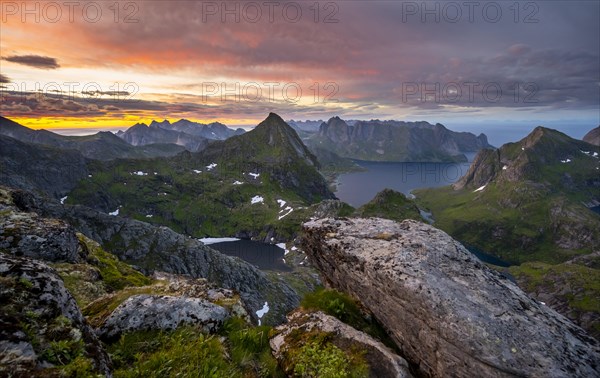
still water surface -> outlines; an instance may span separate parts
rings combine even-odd
[[[367,171],[342,174],[337,178],[335,195],[341,200],[355,207],[359,207],[368,202],[379,192],[386,188],[392,189],[409,195],[411,190],[422,188],[437,187],[449,185],[455,182],[467,172],[471,162],[461,163],[414,163],[354,161]]]

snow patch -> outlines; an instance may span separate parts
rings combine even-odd
[[[283,211],[287,211],[288,212],[284,214],[279,216],[278,219],[279,220],[283,219],[285,217],[290,214],[293,210],[293,208],[288,206],[284,209],[280,211],[280,215]]]
[[[251,200],[251,204],[262,203],[264,202],[264,198],[262,196],[256,195]]]
[[[152,214],[148,214],[147,216],[146,214],[146,218],[151,218],[154,216]]]
[[[92,178],[92,175],[90,174],[87,175],[89,176],[87,177]]]
[[[257,179],[260,175],[260,173],[249,173],[247,174],[251,176],[255,179]]]
[[[261,320],[264,315],[269,312],[270,309],[268,305],[268,302],[265,302],[263,307],[261,308],[263,309],[258,310],[255,312],[258,318],[259,318],[258,323],[259,327],[261,324]]]
[[[276,244],[276,246],[283,250],[284,250],[284,256],[288,254],[290,252],[286,247],[286,243],[280,243]]]
[[[277,203],[281,206],[279,207],[282,208],[285,206],[286,203],[287,202],[281,199],[277,199]]]
[[[203,244],[207,245],[224,242],[231,242],[238,241],[241,239],[230,237],[222,237],[220,238],[202,238],[197,240],[201,241]]]
[[[506,170],[508,168],[505,164],[502,169],[502,170]]]
[[[217,168],[217,163],[213,163],[209,164],[207,167],[206,165],[207,170],[209,170],[209,171],[215,168],[216,166]]]
[[[233,185],[242,185],[243,183],[237,180],[233,182]]]
[[[60,200],[60,203],[63,204],[65,204],[63,203],[67,200],[68,196],[64,196],[66,197],[62,197]]]
[[[487,184],[485,185],[484,185],[480,187],[473,191],[473,192],[477,192],[481,191],[485,188]]]
[[[524,151],[526,149],[523,147],[521,147],[521,150]]]
[[[142,176],[146,176],[149,174],[142,171],[134,171],[136,172],[131,172],[132,175]]]
[[[111,212],[108,213],[108,215],[114,216],[118,216],[119,214],[119,209],[118,207],[115,211]]]
[[[571,160],[567,158],[568,159],[562,160],[561,159],[561,163],[570,163],[571,161]]]

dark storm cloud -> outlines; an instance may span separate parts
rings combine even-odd
[[[56,69],[60,67],[56,59],[51,57],[42,56],[36,55],[16,55],[3,58],[5,60],[11,62],[28,66],[36,68],[45,69]]]

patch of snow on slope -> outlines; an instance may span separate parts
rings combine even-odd
[[[269,309],[268,302],[265,302],[263,308],[255,312],[258,318],[259,318],[258,323],[259,327],[261,324],[261,320],[264,315],[269,312]]]
[[[223,237],[219,238],[203,238],[199,239],[203,244],[207,245],[224,242],[231,242],[238,241],[241,239],[230,237]]]
[[[287,211],[288,212],[284,214],[279,216],[278,219],[279,220],[283,219],[286,216],[290,214],[293,210],[293,208],[288,206],[284,209],[280,211],[280,215],[283,211]]]
[[[264,198],[262,196],[256,195],[251,200],[251,204],[262,203],[264,202]]]

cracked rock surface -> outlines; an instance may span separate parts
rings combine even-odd
[[[493,377],[521,376],[542,377],[586,377],[597,376],[600,368],[600,349],[598,342],[564,317],[529,297],[512,282],[486,266],[446,233],[426,224],[409,220],[398,222],[376,218],[362,219],[338,219],[327,218],[304,223],[303,249],[326,283],[359,299],[387,329],[405,357],[425,376],[442,377],[450,375],[464,377],[478,376]]]

